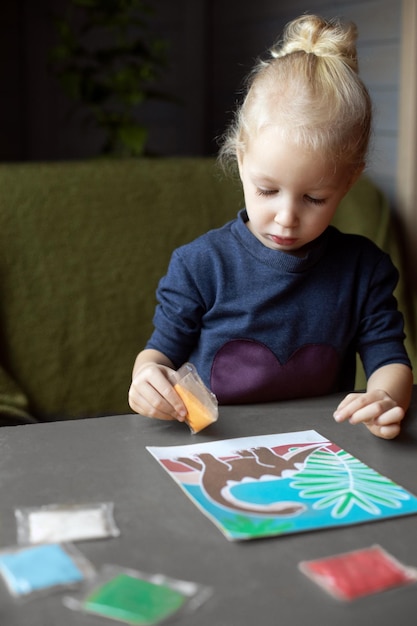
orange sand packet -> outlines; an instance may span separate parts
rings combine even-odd
[[[186,420],[192,432],[196,433],[203,429],[210,424],[216,421],[217,417],[213,417],[212,412],[203,404],[199,401],[197,397],[178,383],[173,387],[183,401],[187,409],[187,415]]]
[[[186,363],[175,373],[174,388],[185,404],[188,413],[185,420],[193,434],[197,433],[218,419],[218,406],[216,397],[204,384],[197,372],[194,366],[190,363]]]

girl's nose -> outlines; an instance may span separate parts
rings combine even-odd
[[[276,214],[274,220],[275,222],[284,227],[291,227],[295,226],[298,222],[298,217],[296,203],[290,199],[285,199],[287,200],[281,202],[279,206],[276,210]]]

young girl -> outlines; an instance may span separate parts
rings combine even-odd
[[[141,414],[162,419],[184,419],[187,410],[169,382],[169,371],[187,361],[193,362],[207,386],[216,394],[220,404],[262,402],[325,394],[353,389],[356,353],[361,356],[368,379],[366,393],[349,393],[336,409],[334,420],[365,424],[374,434],[384,438],[395,438],[410,401],[412,382],[411,366],[403,344],[403,321],[393,294],[398,275],[389,258],[370,241],[360,236],[343,234],[329,225],[341,199],[364,170],[371,128],[371,102],[367,91],[358,75],[355,26],[304,15],[287,25],[282,43],[272,48],[269,60],[260,62],[249,77],[247,94],[222,145],[220,156],[222,163],[237,162],[247,207],[231,222],[174,251],[166,276],[160,281],[154,331],[145,349],[136,358],[129,398],[131,408]]]

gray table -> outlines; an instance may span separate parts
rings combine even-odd
[[[384,441],[373,436],[363,427],[335,423],[331,416],[339,396],[273,404],[239,407],[221,407],[219,422],[197,436],[191,436],[185,425],[155,421],[133,415],[0,429],[0,548],[16,544],[15,507],[67,502],[113,501],[121,536],[113,539],[82,542],[77,545],[95,566],[110,563],[204,583],[214,587],[214,595],[197,615],[181,619],[183,626],[298,625],[343,625],[414,626],[417,622],[417,584],[361,599],[349,604],[339,603],[302,575],[297,568],[299,561],[356,549],[378,543],[406,564],[417,566],[417,515],[334,529],[242,542],[228,542],[218,530],[181,491],[147,451],[144,445],[176,445],[210,440],[297,430],[314,429],[380,472],[417,494],[417,391],[415,387],[411,411],[401,434],[395,441]],[[0,589],[0,626],[93,626],[103,622],[91,616],[82,616],[63,607],[60,594],[15,606],[1,584]]]

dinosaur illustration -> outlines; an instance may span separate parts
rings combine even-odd
[[[231,494],[231,488],[239,483],[255,480],[269,480],[281,477],[285,471],[297,471],[297,464],[303,464],[305,460],[311,453],[311,447],[304,448],[287,458],[280,456],[269,448],[261,447],[235,452],[238,456],[225,460],[219,459],[209,453],[202,453],[190,458],[186,457],[177,458],[177,461],[189,467],[202,473],[201,480],[201,486],[209,498],[224,507],[246,513],[262,515],[287,516],[299,514],[306,508],[298,502],[288,502],[278,501],[270,505],[244,504]]]

